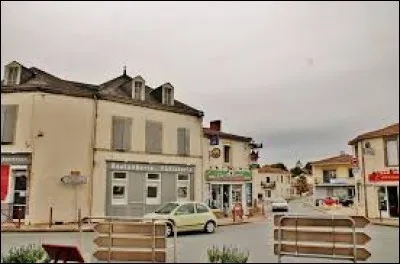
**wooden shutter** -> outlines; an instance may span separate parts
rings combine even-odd
[[[132,132],[132,119],[130,118],[125,118],[123,121],[123,125],[124,129],[123,134],[123,149],[128,151],[131,150]]]
[[[5,121],[6,107],[5,105],[1,105],[1,142],[3,142],[4,127]]]
[[[13,143],[14,141],[15,132],[17,115],[17,109],[18,109],[17,105],[8,105],[6,106],[2,106],[2,118],[4,113],[4,120],[2,120],[2,129],[1,142],[4,143]]]
[[[162,153],[162,124],[157,122],[150,121],[146,121],[146,151],[152,153]]]
[[[123,150],[124,144],[124,139],[123,134],[125,129],[124,128],[124,124],[123,119],[122,119],[119,117],[113,116],[112,123],[113,128],[112,133],[112,149],[115,150]]]
[[[190,155],[190,129],[186,128],[185,131],[185,153],[186,155]]]
[[[185,153],[185,128],[178,128],[177,131],[177,151],[178,155],[184,155]]]
[[[162,123],[155,123],[155,136],[156,134],[155,143],[155,152],[160,153],[162,153],[162,146],[163,142],[162,131]]]

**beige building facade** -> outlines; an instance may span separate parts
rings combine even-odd
[[[353,200],[356,196],[355,179],[352,168],[352,155],[341,153],[340,155],[321,160],[315,161],[311,163],[312,167],[312,174],[314,179],[313,190],[313,199],[315,205],[321,205],[323,200],[328,197],[337,199],[342,198],[349,197]]]
[[[130,216],[141,216],[168,201],[189,199],[202,200],[203,196],[202,188],[204,184],[203,169],[203,143],[202,112],[180,102],[174,98],[174,87],[168,82],[156,88],[149,88],[141,76],[132,78],[124,72],[121,76],[99,85],[93,85],[63,80],[35,67],[27,68],[17,62],[12,62],[5,67],[5,77],[1,87],[1,145],[1,188],[2,212],[6,212],[12,220],[21,217],[25,223],[41,223],[49,221],[50,209],[52,209],[53,222],[75,222],[78,217],[78,212],[83,216],[103,216],[107,215]]]
[[[293,196],[294,192],[292,185],[292,178],[290,172],[283,170],[279,168],[275,168],[267,165],[265,165],[255,171],[255,174],[253,179],[253,183],[255,198],[265,201],[268,201],[279,198],[289,199]]]
[[[358,171],[356,179],[358,192],[359,213],[370,218],[399,218],[399,124],[397,123],[374,131],[361,134],[350,141],[349,143],[352,147],[354,155],[357,159],[358,163]]]

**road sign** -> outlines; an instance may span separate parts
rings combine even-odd
[[[353,167],[357,167],[358,169],[359,165],[358,162],[358,158],[352,158],[352,162],[351,162]]]

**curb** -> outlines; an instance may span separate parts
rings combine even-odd
[[[399,228],[399,224],[396,225],[396,224],[385,223],[379,222],[370,221],[370,224],[375,225],[386,226],[390,227]]]
[[[22,229],[12,228],[14,229],[2,229],[1,232],[4,233],[35,233],[44,232],[42,233],[51,232],[65,232],[63,233],[70,232],[79,232],[79,229],[58,229],[40,228]],[[93,229],[82,229],[82,232],[93,232]]]

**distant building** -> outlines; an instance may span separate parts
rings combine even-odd
[[[283,198],[287,199],[292,197],[294,193],[292,186],[292,178],[290,172],[283,170],[279,168],[272,167],[267,165],[261,167],[257,170],[253,180],[255,192],[254,198],[266,200],[271,200],[277,198]]]
[[[328,197],[336,198],[345,197],[355,197],[355,179],[352,170],[352,156],[348,154],[342,153],[338,156],[336,156],[317,161],[312,162],[312,173],[314,180],[313,194],[314,204],[319,205],[324,198]]]
[[[368,217],[373,218],[381,217],[386,218],[392,217],[399,218],[399,122],[388,127],[361,134],[348,142],[352,146],[353,152],[358,161],[359,171],[357,179],[357,185],[358,195],[357,199],[361,213]]]

